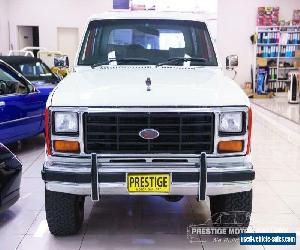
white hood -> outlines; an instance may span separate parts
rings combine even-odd
[[[249,106],[249,101],[247,97],[236,83],[223,75],[222,71],[218,68],[206,67],[201,68],[197,67],[176,67],[168,66],[164,67],[146,66],[105,66],[97,68],[73,73],[64,79],[57,87],[53,94],[51,106],[86,106],[90,107],[113,106],[234,106],[238,105]],[[147,91],[146,81],[149,77],[151,80],[151,91]]]

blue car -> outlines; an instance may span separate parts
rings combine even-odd
[[[22,75],[2,60],[0,60],[0,143],[9,144],[17,141],[23,139],[40,134],[44,131],[44,111],[47,99],[52,90],[54,89],[55,85],[51,84],[39,83],[38,82],[32,83],[29,81]]]
[[[49,84],[57,84],[63,79],[59,76],[54,74],[50,69],[41,59],[33,57],[27,56],[0,56],[0,60],[2,60],[11,66],[17,71],[20,73],[30,81],[33,82],[37,82]]]

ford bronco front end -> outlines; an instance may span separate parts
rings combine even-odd
[[[46,160],[44,164],[42,174],[46,187],[46,213],[50,232],[56,235],[76,234],[83,222],[83,205],[86,196],[90,196],[93,201],[101,200],[101,195],[164,195],[168,200],[175,201],[186,195],[193,196],[203,201],[209,196],[212,214],[234,211],[243,211],[251,215],[252,205],[252,183],[255,174],[250,159],[252,115],[248,99],[234,82],[223,75],[220,67],[205,23],[192,14],[132,12],[122,12],[99,15],[92,18],[89,23],[78,54],[76,71],[62,81],[49,98],[46,113]],[[250,216],[245,216],[239,225],[248,227]]]

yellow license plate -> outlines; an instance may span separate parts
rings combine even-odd
[[[128,174],[127,177],[127,184],[128,192],[144,192],[163,193],[169,193],[170,189],[170,174],[150,174],[146,173],[148,174]]]

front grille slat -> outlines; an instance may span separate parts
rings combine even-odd
[[[85,153],[92,153],[112,154],[125,153],[140,154],[159,153],[184,154],[199,154],[202,152],[213,153],[214,129],[214,113],[163,113],[139,113],[131,112],[129,113],[84,113],[84,133]],[[140,130],[151,128],[159,131],[160,135],[158,138],[151,140],[145,140],[139,136]]]

